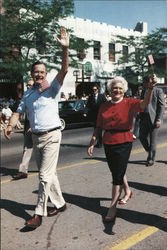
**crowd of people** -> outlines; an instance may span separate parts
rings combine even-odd
[[[105,222],[112,222],[116,217],[118,201],[122,205],[126,204],[132,196],[132,191],[129,186],[126,175],[126,171],[134,139],[133,134],[133,129],[134,117],[140,114],[139,127],[139,137],[143,146],[148,153],[147,166],[154,165],[156,150],[156,139],[159,128],[162,122],[165,105],[164,97],[162,91],[156,88],[157,77],[153,74],[145,77],[141,95],[136,98],[132,97],[124,97],[128,87],[127,81],[123,77],[118,76],[108,82],[107,88],[109,95],[100,94],[98,85],[93,85],[91,94],[88,98],[85,115],[89,112],[94,116],[94,127],[92,136],[87,151],[89,156],[93,156],[94,146],[100,147],[104,144],[104,150],[113,181],[111,203],[107,214],[104,219]],[[34,214],[31,219],[25,222],[26,227],[36,228],[41,225],[43,216],[54,216],[66,210],[66,202],[62,194],[57,174],[57,165],[61,140],[61,123],[58,112],[59,95],[63,82],[68,70],[69,58],[68,60],[69,35],[65,28],[61,28],[60,38],[57,39],[62,48],[62,63],[61,68],[51,83],[48,83],[46,79],[47,73],[47,68],[44,62],[38,61],[33,64],[31,69],[31,73],[33,84],[24,94],[19,103],[17,108],[10,116],[4,132],[6,139],[10,139],[12,131],[22,115],[26,113],[26,117],[25,130],[24,137],[26,142],[26,135],[31,135],[31,140],[29,147],[32,154],[32,146],[34,151],[39,172],[39,185],[37,202]],[[20,168],[19,172],[25,175],[15,176],[15,180],[23,178],[27,178],[28,167]],[[48,198],[53,205],[52,209],[48,211],[47,206]],[[24,149],[23,158],[28,146],[24,141]],[[124,190],[124,195],[120,200],[122,190]],[[62,94],[61,98],[65,101],[66,97]],[[150,136],[150,141],[146,140],[146,136]]]

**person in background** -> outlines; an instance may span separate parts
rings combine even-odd
[[[72,92],[68,93],[68,100],[72,100],[72,93],[70,93]]]
[[[147,106],[142,114],[140,114],[139,133],[139,137],[140,141],[148,155],[146,163],[146,166],[150,166],[154,165],[155,158],[156,152],[156,146],[159,128],[160,128],[162,121],[165,108],[165,101],[164,94],[161,88],[155,87],[153,91],[151,100],[148,106]],[[143,79],[143,88],[144,88],[142,92],[141,97],[143,99],[149,88],[149,84],[151,77],[152,76],[145,76]]]
[[[12,111],[9,107],[8,103],[5,103],[5,105],[3,109],[2,110],[2,119],[5,124],[8,125],[10,118],[12,115]]]
[[[56,169],[58,160],[61,138],[61,123],[58,112],[59,93],[68,70],[69,60],[68,56],[69,36],[65,28],[61,28],[60,38],[57,37],[57,40],[60,44],[62,48],[62,61],[61,68],[51,83],[49,84],[46,79],[47,73],[47,69],[45,63],[38,61],[33,64],[31,69],[31,73],[34,83],[33,87],[26,91],[20,103],[16,113],[14,113],[10,120],[8,127],[5,131],[5,137],[9,140],[13,128],[16,124],[21,114],[26,113],[29,120],[32,133],[33,145],[36,159],[39,171],[39,185],[37,205],[36,204],[35,212],[31,219],[27,220],[25,224],[27,227],[36,228],[40,226],[42,222],[42,216],[54,216],[66,209],[66,204],[61,191]],[[49,197],[54,207],[49,211],[47,211],[47,203]]]
[[[103,139],[104,148],[107,161],[109,167],[112,174],[113,181],[112,190],[112,200],[107,214],[103,221],[110,222],[114,220],[116,216],[116,207],[123,187],[125,193],[124,197],[118,202],[122,205],[126,204],[128,200],[132,197],[132,192],[130,189],[127,181],[126,172],[128,161],[131,152],[133,139],[133,134],[131,131],[133,125],[133,121],[135,112],[141,112],[145,109],[149,102],[151,98],[154,86],[157,80],[154,74],[149,81],[149,88],[144,100],[141,100],[133,98],[125,98],[124,95],[127,90],[128,86],[127,81],[122,77],[116,77],[108,83],[108,90],[111,95],[111,101],[103,104],[100,108],[97,120],[96,127],[89,144],[88,151],[88,155],[92,156],[98,133],[99,128],[104,130]]]
[[[12,110],[12,108],[14,104],[14,99],[11,97],[10,96],[9,102],[9,106]]]
[[[60,101],[67,101],[67,99],[64,93],[62,91]]]
[[[87,97],[85,93],[84,92],[80,99],[84,100],[88,100],[88,95]]]
[[[14,101],[12,108],[12,112],[16,112],[17,109],[21,99],[23,95],[23,88],[22,83],[19,82],[16,87],[16,99]],[[19,129],[23,129],[23,127],[20,121],[21,120],[23,120],[21,119],[19,120],[18,120],[15,128]]]
[[[107,100],[104,94],[99,93],[99,86],[98,84],[94,84],[92,88],[92,92],[88,99],[85,110],[85,115],[86,115],[90,116],[93,121],[94,125],[94,127],[95,129],[97,117],[99,109],[102,103],[105,103]],[[97,138],[97,142],[96,147],[100,148],[101,146],[102,148],[102,130],[99,129]]]
[[[30,161],[32,156],[33,148],[32,135],[30,126],[29,121],[27,118],[27,116],[25,116],[24,127],[24,144],[22,160],[19,166],[19,172],[15,175],[13,176],[13,180],[18,180],[23,179],[28,177],[28,169]],[[33,81],[31,78],[27,83],[26,88],[27,86],[27,90],[31,88],[32,87],[34,82]]]
[[[135,118],[133,130],[133,138],[135,141],[138,136],[139,134],[139,127],[140,117],[140,113],[136,113],[135,116]],[[142,86],[139,86],[137,91],[137,95],[136,96],[135,95],[136,99],[141,99],[141,94],[143,89]]]

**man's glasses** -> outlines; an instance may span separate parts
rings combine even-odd
[[[97,91],[97,88],[93,88],[93,91]]]

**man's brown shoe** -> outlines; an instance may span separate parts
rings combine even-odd
[[[56,215],[60,212],[61,212],[65,211],[67,207],[66,204],[65,205],[58,209],[56,207],[48,212],[48,217],[51,217]]]
[[[34,228],[34,229],[38,227],[42,224],[42,216],[36,215],[35,214],[32,218],[25,222],[25,224],[27,227]]]
[[[14,176],[13,175],[13,180],[18,180],[23,179],[28,177],[27,173],[19,172]]]

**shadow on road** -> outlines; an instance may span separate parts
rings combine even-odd
[[[102,162],[106,162],[106,158],[104,157],[86,157],[82,159],[89,160],[97,160]]]
[[[35,210],[35,206],[33,205],[31,205],[19,203],[15,201],[5,199],[1,199],[1,203],[0,208],[3,209],[4,209],[13,215],[21,218],[25,220],[25,221],[30,219],[32,217],[25,211],[28,210]],[[34,229],[26,227],[25,225],[24,227],[20,229],[20,232],[26,232],[33,231]]]
[[[142,160],[138,160],[136,161],[128,161],[128,164],[143,165],[147,164],[146,163],[146,161]],[[167,164],[167,161],[157,160],[156,162],[155,160],[155,164],[157,162],[158,163],[162,163]]]
[[[167,196],[167,188],[162,186],[153,185],[142,183],[132,182],[130,181],[128,182],[130,186],[136,189],[152,193],[162,196]]]
[[[11,176],[12,177],[18,173],[18,169],[10,169],[2,167],[0,169],[0,176]],[[29,174],[32,173],[36,173],[37,172],[35,169],[34,171],[30,171],[28,172]]]
[[[99,214],[103,216],[106,214],[108,208],[100,206],[100,201],[109,200],[110,200],[109,198],[105,198],[99,197],[100,198],[89,197],[77,195],[65,193],[63,193],[63,197],[65,198],[66,202],[73,204],[82,208],[93,212]]]
[[[153,226],[165,232],[167,232],[167,219],[158,215],[157,215],[146,213],[141,212],[137,211],[133,211],[125,209],[119,209],[119,217],[123,218],[123,219],[135,224],[141,224],[151,226]]]
[[[144,160],[137,160],[135,161],[128,161],[128,164],[143,165],[147,164],[146,163],[146,161]]]
[[[117,208],[117,217],[119,217],[135,224],[141,224],[145,225],[154,226],[166,232],[167,232],[167,222],[166,224],[167,219],[157,215],[152,215],[152,214],[135,211],[133,211],[125,209],[121,209]],[[108,208],[100,205],[100,202],[106,200],[111,200],[108,198],[104,198],[100,197],[96,198],[92,197],[92,198],[84,196],[77,195],[71,194],[63,193],[63,195],[65,199],[68,203],[73,204],[84,209],[101,215],[102,217],[102,221],[104,220],[104,216],[106,215]],[[113,227],[115,223],[116,222],[109,223],[105,223],[103,222],[105,227],[104,232],[107,234],[111,234],[109,235],[115,234],[113,231]]]
[[[109,198],[95,197],[97,198],[92,197],[92,198],[84,196],[77,195],[65,193],[63,193],[65,199],[67,203],[73,204],[81,208],[98,214],[101,215],[103,224],[104,224],[104,233],[111,235],[114,235],[113,228],[115,221],[111,223],[105,223],[104,220],[104,216],[106,215],[107,211],[108,208],[100,205],[100,202],[106,200],[110,200]],[[157,215],[130,210],[128,209],[117,208],[117,218],[121,218],[135,224],[140,224],[157,227],[159,229],[163,231],[167,232],[167,219]],[[25,211],[28,210],[35,210],[35,205],[31,205],[19,203],[14,201],[5,199],[1,199],[1,209],[4,209],[9,212],[15,216],[22,218],[26,220],[30,219],[32,217]],[[27,232],[32,230],[26,227],[24,227],[19,231],[22,232]]]
[[[155,161],[157,162],[167,164],[167,161],[157,160],[159,161]]]
[[[99,197],[97,198],[91,197],[87,197],[78,195],[63,193],[63,195],[67,203],[73,204],[86,210],[91,211],[98,214],[102,216],[102,221],[104,225],[105,228],[104,231],[106,234],[112,235],[116,234],[113,231],[113,227],[115,223],[115,221],[110,223],[106,223],[104,222],[104,218],[107,213],[108,208],[100,205],[101,200],[102,201],[110,200],[112,199]]]
[[[11,177],[15,175],[18,171],[17,169],[10,169],[2,167],[0,169],[0,175],[3,176],[11,176]]]
[[[15,216],[22,218],[26,220],[30,219],[32,217],[25,211],[28,210],[35,210],[35,206],[33,205],[31,205],[19,203],[15,201],[5,199],[1,199],[1,203],[0,208],[3,209],[4,209]]]

